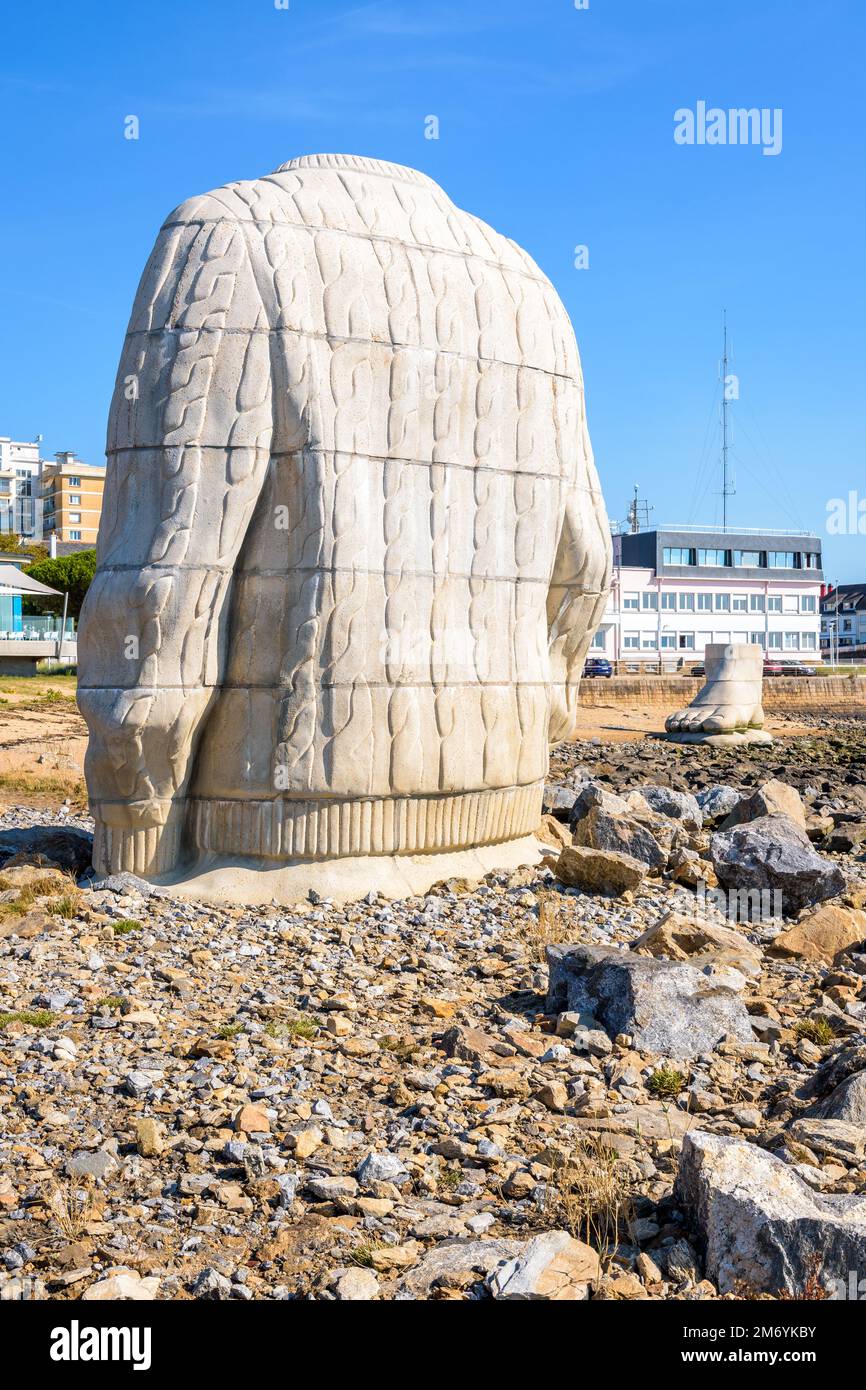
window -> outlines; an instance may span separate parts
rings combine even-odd
[[[656,637],[654,632],[643,632],[641,639],[641,645],[643,650],[656,650]]]
[[[694,593],[688,593],[682,592],[678,594],[678,607],[679,611],[686,611],[693,612],[695,609],[695,597]]]
[[[698,611],[707,612],[712,611],[713,605],[713,595],[709,593],[699,593],[697,596],[697,605]]]
[[[776,596],[768,596],[767,601],[767,611],[770,613],[782,613],[782,597],[778,595]]]
[[[807,552],[803,554],[803,567],[809,569],[820,569],[820,553]]]
[[[816,636],[815,632],[805,632],[801,634],[801,648],[804,650],[815,651],[817,647]]]
[[[661,650],[668,650],[675,649],[676,645],[676,639],[674,634],[663,633],[661,637]]]
[[[797,594],[785,594],[783,597],[783,612],[787,614],[795,614],[799,613],[799,600]]]
[[[781,650],[782,644],[782,636],[781,632],[770,632],[768,635],[768,648],[771,650]]]
[[[71,540],[76,541],[80,541],[82,537],[81,536],[81,530],[72,530],[70,534]]]
[[[656,591],[644,591],[641,596],[641,604],[644,611],[657,611],[658,607],[658,595]]]
[[[678,636],[678,648],[681,650],[694,650],[695,646],[695,636],[693,632],[681,632]]]
[[[717,593],[714,597],[715,612],[730,612],[730,595],[722,593]]]
[[[663,561],[665,565],[682,566],[693,566],[695,563],[695,552],[694,548],[684,547],[663,547]]]
[[[734,558],[734,565],[740,567],[751,567],[756,568],[762,566],[763,558],[762,552],[755,550],[734,550],[733,554]]]
[[[785,631],[783,635],[785,650],[799,650],[799,633],[792,631]]]
[[[81,498],[80,494],[70,494],[69,500],[70,506],[81,506]]]
[[[743,630],[737,630],[732,633],[732,642],[736,644],[746,644],[748,641],[748,633]]]
[[[661,598],[661,606],[663,611],[668,611],[675,610],[676,606],[676,595],[673,593],[662,593]]]
[[[731,639],[731,635],[730,631],[717,631],[714,636],[714,640],[716,643],[726,645],[730,643]]]
[[[750,638],[751,643],[763,647],[764,645],[764,636],[763,632],[752,632]]]
[[[749,607],[748,600],[748,596],[744,595],[735,595],[733,598],[733,611],[736,613],[743,613],[748,611]]]
[[[69,479],[69,483],[71,487],[76,488],[81,488],[81,478],[77,476],[71,476]]]
[[[765,607],[764,596],[761,594],[751,594],[749,597],[749,610],[752,612],[764,612]]]
[[[768,564],[770,568],[784,568],[791,569],[795,568],[798,557],[795,552],[786,552],[770,551],[768,554]]]
[[[726,549],[711,548],[701,549],[699,548],[697,553],[698,565],[705,566],[727,567],[730,563],[729,553]]]
[[[69,517],[70,523],[81,523],[81,512],[70,512]]]
[[[703,650],[715,640],[713,634],[708,631],[702,631],[697,633],[696,642],[696,649]]]
[[[627,650],[634,650],[639,649],[639,634],[636,632],[626,632],[623,636],[623,647]]]
[[[623,611],[639,611],[639,597],[637,593],[623,593]]]
[[[817,613],[817,600],[815,595],[802,595],[800,601],[800,608],[802,613]]]
[[[591,649],[604,651],[605,647],[605,633],[599,628],[594,634],[591,643]]]

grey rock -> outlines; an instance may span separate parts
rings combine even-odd
[[[810,1112],[814,1117],[842,1121],[849,1124],[866,1128],[866,1071],[861,1071],[850,1076],[831,1091],[829,1095],[815,1105]]]
[[[689,793],[658,785],[647,785],[638,789],[652,810],[659,814],[681,821],[688,829],[699,830],[703,823],[703,814],[696,798]]]
[[[81,1178],[90,1177],[101,1181],[113,1175],[119,1167],[118,1161],[112,1154],[102,1150],[98,1150],[94,1152],[82,1151],[77,1152],[67,1161],[66,1168],[67,1174],[73,1178]]]
[[[95,891],[109,891],[121,896],[127,896],[135,894],[146,898],[152,896],[156,891],[153,885],[130,872],[124,871],[118,873],[95,878],[90,881],[88,886]]]
[[[146,1072],[139,1070],[133,1070],[125,1076],[124,1087],[128,1094],[136,1098],[140,1098],[149,1092],[153,1084],[152,1078]]]
[[[406,1181],[408,1174],[406,1168],[396,1155],[389,1152],[372,1152],[359,1164],[355,1175],[363,1188],[379,1182],[393,1182],[398,1184]]]
[[[563,819],[567,819],[576,798],[575,788],[560,784],[545,784],[542,799],[542,813],[551,814]]]
[[[205,1267],[197,1276],[191,1287],[192,1294],[199,1299],[217,1300],[228,1299],[232,1297],[232,1285],[230,1280],[213,1267]]]
[[[716,784],[697,793],[695,799],[702,813],[704,823],[720,821],[732,813],[742,798],[742,793],[727,785]]]
[[[547,1012],[569,1011],[595,1014],[610,1038],[622,1033],[632,1035],[634,1049],[675,1058],[689,1059],[710,1051],[728,1034],[744,1044],[755,1042],[749,1018],[740,993],[689,964],[633,955],[629,952],[607,947],[554,945],[547,948],[549,982]]]
[[[590,1247],[561,1229],[545,1232],[529,1240],[517,1256],[498,1266],[488,1278],[487,1285],[494,1299],[512,1301],[564,1300],[577,1301],[588,1299],[591,1283],[599,1279],[601,1272],[599,1257]]]
[[[778,892],[781,896],[781,915],[792,917],[801,909],[839,894],[845,888],[845,878],[840,868],[815,852],[804,830],[787,817],[774,815],[756,819],[746,824],[712,834],[710,852],[714,869],[722,886],[727,889]]]
[[[592,849],[617,852],[644,863],[649,869],[660,870],[666,865],[671,844],[670,829],[654,823],[652,830],[634,815],[619,812],[613,813],[594,805],[574,826],[574,843]],[[667,844],[660,843],[667,839]]]
[[[704,1244],[706,1275],[723,1294],[749,1290],[778,1294],[783,1291],[801,1297],[806,1283],[816,1272],[832,1293],[835,1280],[847,1280],[847,1271],[866,1269],[866,1197],[826,1195],[816,1192],[786,1163],[751,1143],[698,1131],[686,1134],[682,1145],[675,1197],[685,1207]]]
[[[523,1242],[513,1239],[483,1240],[458,1240],[442,1240],[428,1252],[421,1261],[408,1271],[399,1284],[396,1296],[401,1301],[426,1298],[435,1283],[443,1277],[465,1272],[477,1273],[479,1283],[486,1278],[499,1264],[518,1255],[523,1247]]]

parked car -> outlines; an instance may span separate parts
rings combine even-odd
[[[816,668],[800,662],[783,663],[783,672],[785,675],[802,677],[812,677],[817,675]]]
[[[706,673],[704,664],[697,664],[688,669],[689,670],[684,669],[682,674],[694,677],[705,677]]]
[[[590,658],[585,661],[583,674],[585,678],[596,677],[610,678],[613,674],[613,668],[611,662],[605,658]]]
[[[763,663],[763,678],[779,676],[786,674],[786,669],[782,663],[765,657]]]

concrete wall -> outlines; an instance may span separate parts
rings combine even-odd
[[[828,708],[866,713],[866,678],[836,676],[807,678],[769,677],[763,683],[763,703],[766,711],[805,711],[822,712]],[[585,679],[581,682],[580,702],[585,708],[614,704],[624,706],[631,705],[686,706],[705,684],[702,679],[677,676],[616,676],[609,679]]]

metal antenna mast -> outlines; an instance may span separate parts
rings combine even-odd
[[[728,497],[734,495],[735,489],[733,483],[729,481],[728,463],[729,443],[729,434],[728,411],[729,406],[728,391],[728,344],[726,314],[726,309],[723,313],[723,344],[722,377],[723,392],[722,397],[722,489],[723,531],[727,531],[728,519]]]

